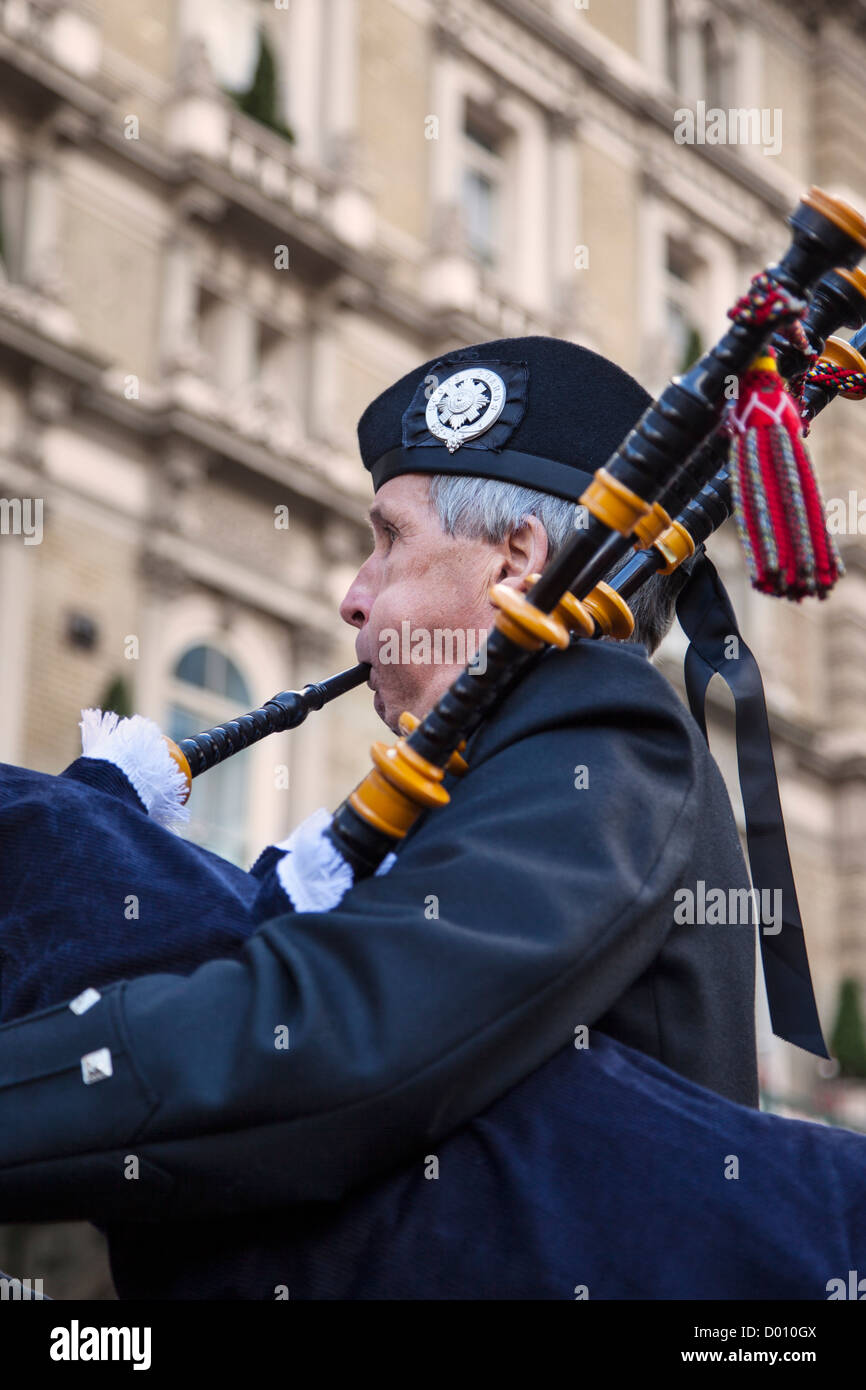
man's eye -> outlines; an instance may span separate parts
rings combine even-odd
[[[394,527],[386,523],[384,523],[382,528],[389,541],[392,542],[396,537],[397,533]]]

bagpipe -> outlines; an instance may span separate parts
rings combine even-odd
[[[397,746],[373,745],[374,768],[319,831],[332,848],[324,868],[342,865],[338,891],[379,869],[420,815],[447,805],[444,772],[466,772],[461,749],[538,653],[578,640],[627,639],[635,625],[627,602],[652,578],[701,561],[700,576],[679,598],[676,611],[690,639],[685,675],[690,705],[705,733],[703,698],[714,670],[729,680],[738,703],[737,739],[753,881],[783,886],[787,928],[777,937],[761,936],[772,1022],[779,1035],[826,1056],[816,1011],[782,820],[760,674],[744,641],[736,663],[719,660],[719,634],[740,634],[726,593],[702,549],[733,511],[754,587],[795,600],[827,594],[842,570],[802,439],[811,422],[835,396],[860,398],[866,389],[863,331],[848,343],[834,335],[843,327],[861,331],[866,320],[866,275],[855,268],[866,247],[866,223],[852,207],[813,187],[789,218],[793,241],[780,262],[765,269],[729,313],[732,325],[716,345],[661,393],[580,499],[584,524],[524,594],[496,585],[489,596],[500,612],[483,648],[421,722],[406,712]],[[286,850],[269,846],[248,872],[171,832],[184,821],[192,779],[272,733],[297,727],[309,713],[365,682],[370,667],[361,664],[297,692],[280,692],[261,707],[175,745],[149,721],[90,710],[82,715],[83,755],[57,777],[6,766],[0,774],[0,879],[0,1022],[63,998],[73,977],[95,985],[157,969],[191,970],[203,960],[236,950],[281,898],[267,883]],[[140,886],[147,885],[147,922],[135,915]],[[604,577],[633,552],[608,583]]]
[[[771,1020],[776,1034],[825,1058],[778,791],[762,681],[721,581],[703,551],[707,539],[734,513],[754,587],[798,602],[808,594],[824,598],[841,572],[841,562],[824,524],[820,496],[802,440],[813,419],[835,397],[861,398],[866,390],[866,364],[860,354],[866,320],[866,274],[852,267],[862,252],[860,222],[855,212],[813,188],[792,216],[793,245],[781,263],[756,276],[748,292],[730,311],[732,327],[720,342],[655,401],[581,499],[586,524],[525,595],[500,585],[490,595],[500,614],[485,647],[422,722],[404,712],[397,747],[373,746],[374,769],[321,830],[337,855],[323,860],[323,874],[339,863],[335,893],[303,900],[321,906],[335,905],[337,892],[378,869],[422,814],[447,804],[444,772],[466,773],[461,751],[486,716],[541,651],[583,639],[628,639],[635,625],[628,602],[651,578],[691,566],[689,582],[677,600],[677,615],[689,639],[684,678],[690,707],[706,738],[705,697],[713,673],[725,678],[735,698],[737,748],[752,880],[757,892],[771,885],[782,890],[784,929],[778,936],[761,934],[760,941]],[[363,682],[370,668],[362,664],[298,692],[281,692],[258,709],[169,747],[171,766],[154,728],[152,732],[172,815],[179,816],[194,777],[270,734],[296,727],[309,713]],[[631,550],[635,553],[607,583],[602,577]],[[737,660],[727,660],[726,641],[737,637]],[[857,330],[850,344],[835,335],[842,327]],[[253,867],[256,875],[273,856]]]
[[[248,872],[175,835],[194,777],[271,733],[297,727],[308,714],[364,682],[370,668],[357,666],[299,692],[283,692],[250,713],[174,745],[150,721],[85,710],[82,756],[57,777],[9,767],[0,768],[0,1020],[8,1021],[89,988],[157,970],[185,972],[240,949],[247,937],[278,912],[281,892],[301,907],[279,875],[282,865],[308,856],[309,873],[294,878],[305,905],[337,903],[353,882],[384,872],[421,815],[447,807],[446,773],[466,775],[470,738],[540,654],[582,640],[627,639],[634,626],[628,602],[652,576],[700,566],[700,581],[677,608],[691,642],[685,676],[690,705],[704,729],[703,702],[710,676],[718,669],[730,682],[751,727],[756,709],[763,719],[757,738],[737,730],[753,879],[786,888],[785,931],[761,940],[774,1030],[825,1056],[782,828],[760,675],[743,642],[736,675],[720,668],[717,637],[737,631],[735,618],[702,546],[733,512],[753,585],[761,592],[789,598],[825,597],[843,571],[802,439],[810,423],[834,397],[866,395],[863,332],[847,343],[833,334],[866,323],[866,277],[855,268],[866,250],[866,221],[848,205],[813,187],[790,216],[791,244],[781,260],[760,273],[729,313],[730,326],[716,345],[662,391],[579,500],[584,523],[524,593],[494,585],[495,624],[478,654],[422,720],[404,714],[397,744],[374,743],[372,769],[332,816],[316,821],[314,849],[301,836],[265,849]],[[672,1124],[686,1090],[721,1132],[795,1156],[804,1129],[820,1148],[819,1128],[752,1113],[634,1058],[630,1050],[606,1039],[594,1060],[592,1047],[581,1060],[582,1085],[634,1081],[635,1101]],[[862,1169],[866,1139],[827,1136],[824,1149],[838,1157],[849,1185]],[[841,1218],[839,1252],[852,1235]],[[140,897],[148,903],[144,918],[130,908]]]

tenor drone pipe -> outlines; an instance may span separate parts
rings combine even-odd
[[[359,877],[369,876],[424,809],[447,802],[447,794],[437,785],[465,733],[496,701],[510,681],[510,668],[531,643],[526,640],[530,622],[537,637],[543,623],[569,591],[583,598],[633,543],[633,525],[665,492],[701,443],[715,430],[724,409],[727,381],[740,376],[766,347],[775,328],[753,316],[735,321],[716,345],[683,376],[674,379],[645,413],[582,498],[591,513],[588,527],[560,552],[526,596],[523,627],[502,613],[486,644],[485,669],[467,668],[410,735],[403,749],[390,750],[374,745],[375,769],[337,810],[328,834]],[[866,223],[854,210],[813,188],[789,217],[793,241],[781,261],[764,272],[772,285],[803,301],[817,281],[835,268],[853,269],[866,249]],[[612,495],[624,497],[626,520],[606,506]]]

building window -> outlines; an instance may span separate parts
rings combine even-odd
[[[674,372],[683,372],[694,363],[704,350],[699,329],[698,297],[701,264],[687,243],[674,237],[667,237],[665,288],[666,312],[666,326],[671,365]]]
[[[285,76],[278,55],[289,17],[285,0],[277,13],[272,0],[181,0],[181,33],[196,35],[204,41],[210,65],[219,86],[245,114],[289,140],[294,141],[294,133],[286,121],[287,99]]]
[[[8,167],[0,170],[0,282],[18,282],[21,277],[22,246],[25,223],[24,209],[26,180],[21,168]]]
[[[677,15],[677,0],[665,0],[665,56],[666,76],[673,87],[677,88],[680,84],[679,59],[679,23]]]
[[[293,130],[282,119],[280,113],[286,102],[285,93],[281,91],[282,79],[278,71],[275,51],[264,27],[259,29],[256,66],[249,84],[240,90],[225,88],[226,92],[242,112],[294,144],[295,138]]]
[[[208,382],[224,393],[227,401],[233,400],[235,393],[246,388],[255,375],[257,368],[258,324],[241,297],[224,298],[200,284],[196,314],[198,346],[202,355],[200,370]]]
[[[169,710],[165,726],[170,738],[179,741],[247,711],[251,706],[251,697],[244,678],[235,663],[216,647],[202,644],[189,647],[177,661],[172,672],[169,691]],[[190,800],[191,822],[182,830],[186,838],[245,868],[248,851],[247,817],[249,784],[248,767],[242,753],[213,769],[196,781]]]
[[[284,333],[260,321],[257,330],[254,379],[263,397],[276,403],[285,401],[290,392],[291,374],[291,342]]]
[[[732,65],[737,34],[723,16],[710,15],[708,5],[701,11],[687,11],[681,16],[681,0],[665,0],[664,19],[665,65],[667,78],[673,87],[705,101],[708,108],[724,108],[731,104]]]
[[[217,295],[199,285],[196,318],[198,334],[198,345],[204,356],[204,368],[206,375],[212,379],[216,378],[221,358],[221,339],[223,302]]]
[[[500,262],[502,251],[501,231],[504,172],[504,162],[501,137],[494,133],[492,128],[467,111],[464,127],[463,156],[462,205],[465,231],[469,247],[473,255],[486,266],[492,268]]]
[[[702,52],[707,106],[711,108],[724,108],[728,105],[729,91],[728,59],[716,24],[712,21],[706,21],[702,30]]]

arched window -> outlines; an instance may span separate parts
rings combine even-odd
[[[246,682],[236,664],[216,647],[200,644],[188,648],[175,663],[170,680],[168,717],[165,726],[170,737],[176,742],[250,710],[252,701]],[[186,837],[245,868],[248,854],[247,820],[249,777],[244,755],[240,754],[201,776],[195,783],[190,798],[191,820],[183,832]]]

